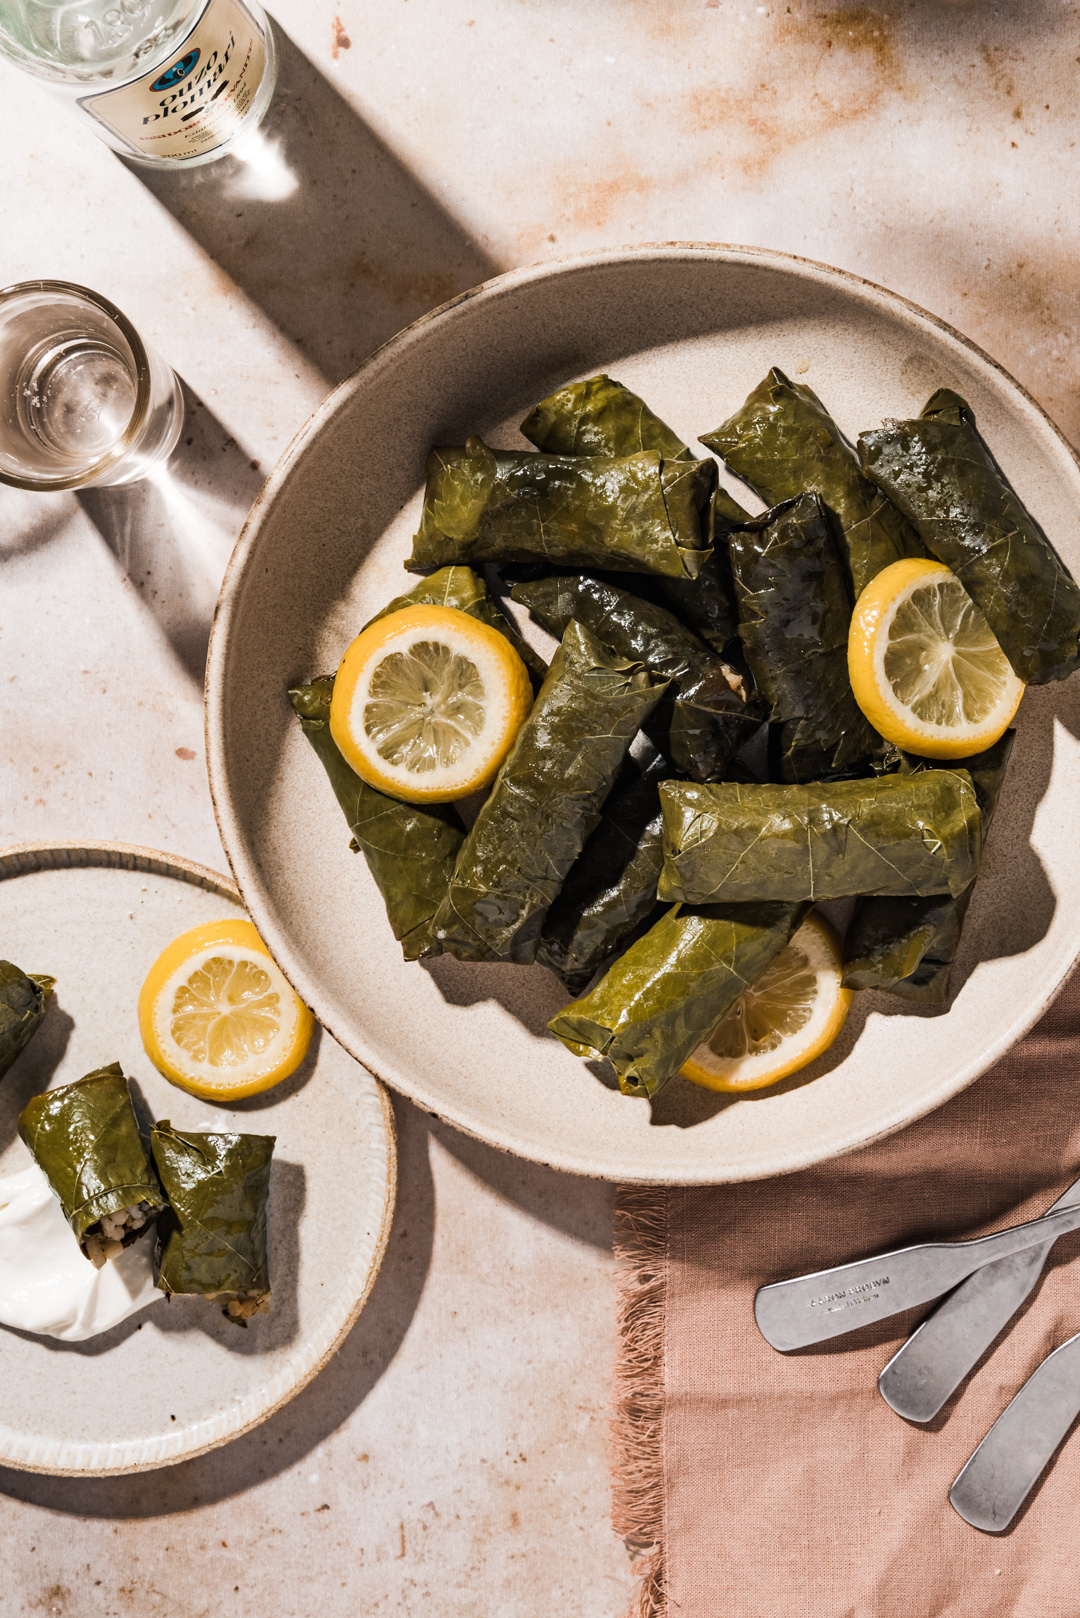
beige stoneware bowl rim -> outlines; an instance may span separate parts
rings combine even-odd
[[[364,1288],[352,1306],[346,1320],[315,1362],[285,1390],[278,1392],[262,1411],[203,1442],[174,1455],[119,1465],[86,1465],[75,1468],[38,1464],[0,1452],[0,1464],[16,1470],[54,1476],[79,1477],[107,1477],[161,1469],[218,1449],[253,1430],[282,1408],[314,1380],[340,1348],[366,1304],[385,1257],[396,1201],[397,1171],[397,1140],[393,1107],[383,1083],[375,1081],[387,1141],[387,1171],[382,1218]],[[244,905],[244,898],[233,881],[212,869],[178,855],[122,842],[101,841],[79,842],[62,840],[25,842],[0,848],[0,882],[38,871],[93,867],[122,869],[171,876]],[[113,1447],[104,1443],[99,1446],[103,1452]]]
[[[370,380],[391,367],[402,353],[425,339],[429,329],[466,303],[494,297],[581,270],[608,265],[697,259],[785,270],[805,282],[847,286],[881,309],[904,314],[955,341],[1000,378],[1048,428],[1080,476],[1080,456],[1043,407],[1005,367],[954,326],[911,300],[855,273],[781,250],[725,243],[671,241],[626,245],[561,256],[509,270],[454,297],[407,326],[375,350],[358,369],[332,389],[287,446],[252,505],[227,565],[214,614],[205,675],[204,730],[209,785],[220,836],[233,877],[269,951],[298,994],[302,992],[290,967],[287,933],[259,912],[257,874],[245,855],[239,823],[228,787],[223,730],[226,651],[232,606],[257,549],[262,520],[288,477],[325,424]],[[329,1033],[377,1078],[465,1134],[512,1155],[586,1177],[646,1185],[703,1185],[763,1178],[794,1172],[855,1152],[904,1129],[960,1093],[1005,1054],[1040,1019],[1061,990],[1074,963],[1070,961],[1000,1039],[984,1050],[928,1102],[823,1154],[812,1149],[792,1154],[768,1169],[721,1176],[700,1172],[678,1179],[581,1165],[550,1151],[540,1152],[496,1128],[486,1131],[456,1115],[454,1107],[390,1063],[375,1056],[361,1036],[340,1032],[311,1007]]]

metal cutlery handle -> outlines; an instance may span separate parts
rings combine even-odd
[[[1049,1242],[1028,1248],[979,1269],[951,1293],[909,1338],[877,1378],[881,1397],[899,1414],[912,1421],[927,1422],[934,1417],[1034,1288],[1053,1245]]]
[[[906,1341],[882,1371],[877,1384],[884,1400],[901,1416],[920,1423],[932,1420],[1018,1310],[1037,1283],[1053,1245],[1049,1241],[980,1268],[943,1301]],[[1051,1212],[1080,1203],[1080,1181],[1075,1182],[1052,1207]]]
[[[951,1505],[970,1525],[988,1532],[1001,1532],[1007,1528],[1080,1412],[1080,1333],[1051,1353],[1030,1377],[992,1427],[960,1473],[948,1494]]]
[[[828,1340],[939,1297],[982,1266],[1036,1245],[1056,1241],[1061,1235],[1080,1227],[1080,1208],[1074,1207],[1054,1211],[1028,1223],[966,1242],[922,1244],[759,1288],[754,1301],[755,1320],[767,1343],[782,1352]]]

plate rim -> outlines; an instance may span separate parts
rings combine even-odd
[[[116,1465],[82,1465],[75,1467],[35,1463],[22,1456],[14,1457],[0,1449],[0,1465],[19,1471],[41,1475],[82,1478],[126,1475],[172,1466],[218,1449],[251,1431],[280,1410],[315,1379],[338,1350],[366,1305],[384,1261],[396,1206],[398,1159],[396,1122],[392,1103],[384,1083],[362,1063],[374,1082],[385,1132],[387,1164],[381,1219],[363,1289],[335,1337],[305,1373],[261,1412],[226,1432],[172,1454]],[[44,871],[91,868],[136,871],[170,876],[228,898],[248,909],[238,884],[213,869],[179,855],[139,845],[113,841],[48,840],[23,842],[0,847],[0,882]],[[159,1440],[134,1440],[134,1445],[153,1443]],[[0,1425],[0,1447],[5,1429]],[[115,1447],[101,1442],[99,1448]]]
[[[474,286],[418,318],[375,349],[357,369],[335,386],[306,420],[277,461],[249,511],[228,562],[215,609],[208,648],[204,688],[204,742],[210,792],[221,843],[244,904],[255,916],[261,894],[255,862],[246,871],[243,842],[229,793],[224,744],[225,671],[230,615],[256,551],[262,518],[314,438],[350,397],[436,322],[444,320],[465,303],[592,266],[698,257],[717,262],[759,264],[788,270],[799,279],[826,284],[840,282],[867,295],[868,301],[907,315],[943,334],[973,355],[1015,392],[1062,449],[1080,478],[1080,454],[1035,397],[993,356],[947,321],[907,297],[845,269],[776,249],[729,243],[675,240],[593,249],[518,266]],[[1036,1006],[1024,1012],[989,1049],[963,1067],[950,1088],[912,1111],[836,1149],[793,1151],[767,1169],[717,1173],[702,1169],[674,1178],[626,1168],[587,1166],[567,1155],[531,1147],[529,1142],[512,1143],[463,1120],[384,1061],[374,1059],[363,1040],[344,1035],[319,1016],[328,1033],[375,1078],[466,1135],[511,1155],[568,1173],[615,1183],[662,1186],[742,1183],[795,1172],[852,1154],[911,1125],[960,1093],[984,1073],[1039,1021],[1062,989],[1077,961],[1075,955],[1044,988]],[[274,926],[267,925],[265,943],[288,980],[292,982]],[[249,900],[245,879],[257,902]]]

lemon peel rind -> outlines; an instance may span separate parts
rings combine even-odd
[[[731,1076],[731,1069],[740,1065],[752,1068],[760,1062],[758,1057],[740,1058],[737,1063],[729,1064],[727,1074],[720,1069],[714,1057],[712,1067],[696,1061],[697,1050],[679,1070],[691,1082],[715,1092],[736,1095],[768,1088],[809,1065],[830,1048],[843,1028],[854,997],[854,991],[844,988],[841,981],[842,965],[842,948],[836,933],[824,917],[815,913],[808,917],[794,936],[788,948],[796,944],[804,930],[811,930],[816,936],[822,957],[816,970],[819,984],[825,969],[833,983],[832,1006],[819,1029],[786,1059],[773,1068],[760,1063],[764,1070],[747,1079],[737,1080]],[[709,1051],[709,1042],[705,1041],[698,1051]],[[812,1014],[807,1026],[813,1029],[816,1018]],[[783,951],[776,964],[783,960]]]
[[[290,1076],[305,1058],[314,1027],[313,1015],[292,990],[250,921],[233,917],[227,921],[200,924],[171,941],[152,964],[140,991],[137,1014],[144,1047],[151,1064],[171,1083],[202,1100],[224,1103],[267,1091]],[[188,980],[198,968],[198,962],[229,954],[254,962],[266,974],[287,1013],[288,1042],[278,1039],[271,1048],[278,1052],[277,1061],[261,1060],[255,1071],[249,1067],[239,1078],[237,1066],[221,1069],[193,1062],[167,1031],[163,1042],[160,1018],[173,1004],[175,986]],[[182,1060],[172,1057],[173,1046]]]
[[[961,727],[930,725],[894,699],[890,701],[882,692],[891,688],[884,674],[884,659],[888,646],[888,630],[897,613],[918,587],[952,581],[962,590],[962,584],[944,564],[922,558],[907,558],[891,565],[875,577],[860,595],[852,616],[848,648],[849,679],[855,699],[863,714],[884,739],[919,756],[946,759],[969,757],[992,746],[1010,725],[1025,691],[1002,654],[1003,676],[1016,686],[1009,701],[1001,704],[986,724]]]
[[[339,665],[331,703],[330,732],[347,763],[370,787],[403,801],[421,803],[454,802],[488,786],[502,765],[531,706],[533,694],[528,672],[517,651],[500,631],[454,608],[419,603],[369,623],[348,647]],[[467,772],[445,767],[425,785],[417,784],[425,778],[378,755],[377,745],[366,736],[362,743],[357,740],[356,729],[365,730],[356,708],[363,709],[374,672],[405,647],[441,637],[455,655],[483,664],[492,688],[485,687],[490,701],[505,715],[505,723],[493,733],[491,744],[477,760],[470,745],[461,757],[473,761]]]

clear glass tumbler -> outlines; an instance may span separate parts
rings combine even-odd
[[[180,433],[185,408],[179,382],[170,367],[147,345],[121,311],[95,291],[62,281],[36,280],[0,289],[0,482],[35,491],[63,490],[135,482],[169,459]]]

